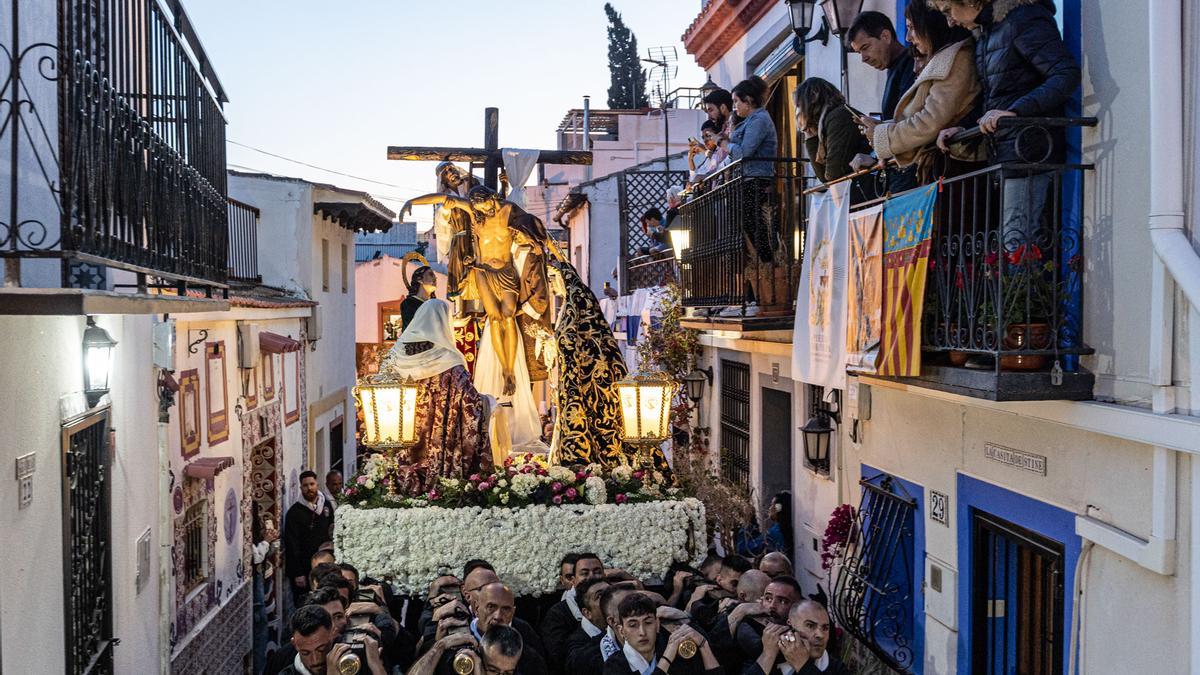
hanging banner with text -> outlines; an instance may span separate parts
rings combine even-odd
[[[880,205],[850,214],[848,225],[847,297],[849,302],[847,322],[847,369],[853,372],[867,374],[875,373],[882,328],[882,318],[883,266],[882,262],[884,233],[883,222],[883,207]]]
[[[884,225],[885,229],[883,321],[878,374],[885,376],[915,377],[919,375],[921,363],[920,337],[925,287],[930,249],[937,184],[931,184],[925,189],[913,190],[884,204]]]
[[[814,195],[811,201],[805,241],[805,254],[800,276],[793,333],[792,376],[795,380],[834,389],[844,389],[846,374],[846,265],[850,183],[846,181],[830,187],[828,191]]]

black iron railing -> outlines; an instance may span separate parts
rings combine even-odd
[[[628,290],[632,292],[639,289],[665,286],[670,283],[677,282],[676,261],[670,253],[635,257],[629,260],[626,269]]]
[[[884,474],[860,481],[862,499],[853,527],[837,566],[830,608],[836,622],[894,670],[903,673],[912,672],[919,655],[916,645],[919,638],[914,614],[915,528],[916,501],[899,482]]]
[[[228,202],[229,235],[228,274],[230,279],[257,281],[261,279],[258,264],[258,227],[260,215],[259,209],[230,198]]]
[[[681,265],[683,305],[695,307],[733,306],[756,302],[761,314],[789,313],[793,306],[802,255],[804,212],[803,192],[810,179],[804,175],[804,160],[765,158],[736,162],[708,180],[702,192],[680,207],[679,218],[689,234],[689,246],[683,251]]]
[[[21,0],[13,0],[11,35],[1,54],[8,55],[12,67],[0,87],[0,134],[14,176],[7,214],[0,211],[0,256],[11,258],[53,257],[137,272],[140,286],[161,285],[152,280],[166,280],[172,285],[223,285],[227,276],[227,255],[225,120],[220,106],[223,95],[179,2],[170,1],[170,13],[156,0],[57,0],[57,29],[38,11],[39,20],[21,24]],[[57,100],[57,119],[45,114]],[[68,263],[63,263],[64,284],[69,284]],[[57,211],[59,226],[47,214]]]
[[[952,364],[1018,371],[1052,370],[1056,375],[1077,369],[1077,356],[1091,352],[1082,335],[1083,236],[1082,231],[1083,175],[1092,165],[1052,162],[1036,141],[1044,138],[1056,127],[1092,125],[1092,119],[1030,119],[1006,123],[1030,138],[1031,161],[1003,163],[942,181],[936,201],[934,232],[930,255],[922,344],[924,351],[947,353]],[[969,130],[959,138],[978,136],[978,130]]]

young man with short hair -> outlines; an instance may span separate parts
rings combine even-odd
[[[601,598],[610,586],[605,577],[591,577],[579,585],[576,590],[579,598],[582,617],[579,625],[568,639],[564,672],[574,675],[598,675],[602,672],[604,659],[601,652],[600,643],[605,635],[606,622],[601,607]]]
[[[606,569],[596,553],[580,553],[575,565],[574,576],[574,586],[563,594],[563,599],[548,611],[540,626],[540,632],[546,651],[548,664],[552,673],[561,673],[566,657],[566,645],[570,636],[579,625],[582,617],[577,598],[577,589],[582,582],[594,576],[603,578]]]
[[[604,664],[603,675],[702,675],[720,675],[722,669],[704,636],[693,628],[685,625],[668,634],[660,625],[654,602],[642,593],[635,593],[623,599],[617,608],[623,642],[622,650],[612,655]],[[698,649],[689,657],[680,652],[681,644],[691,642]]]
[[[862,62],[878,70],[888,72],[880,111],[882,120],[887,121],[893,118],[896,106],[903,95],[913,83],[915,79],[912,57],[904,43],[899,40],[894,24],[885,14],[875,11],[867,11],[859,14],[852,24],[846,35],[850,49],[861,56]]]
[[[296,654],[291,664],[279,671],[280,675],[331,675],[337,673],[339,660],[350,651],[350,644],[336,642],[338,634],[334,632],[332,618],[322,605],[307,605],[296,610],[291,621],[292,634],[291,642]],[[362,635],[355,638],[366,646],[366,662],[361,664],[360,672],[372,675],[386,675],[377,642],[368,636]]]

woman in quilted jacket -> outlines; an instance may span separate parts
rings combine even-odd
[[[974,31],[976,36],[975,59],[983,91],[983,114],[979,121],[979,128],[991,137],[990,160],[999,163],[1062,163],[1066,154],[1066,137],[1062,128],[1048,128],[1046,132],[1023,133],[1020,127],[1001,126],[1000,121],[1008,117],[1066,117],[1066,106],[1078,89],[1081,81],[1080,67],[1062,39],[1054,19],[1055,7],[1052,0],[930,0],[930,4],[943,12],[951,23]],[[1004,249],[1011,252],[1038,236],[1041,217],[1053,182],[1054,173],[1027,169],[1005,171],[1002,223]],[[945,140],[961,129],[951,128],[939,134],[939,145],[945,149]]]

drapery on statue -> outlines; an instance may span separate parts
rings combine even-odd
[[[450,289],[450,294],[461,293],[464,299],[478,299],[482,303],[490,325],[493,344],[498,354],[504,378],[503,395],[512,395],[516,390],[514,368],[518,343],[523,338],[516,319],[523,304],[543,318],[549,306],[549,293],[545,271],[545,259],[548,254],[558,261],[566,259],[551,239],[542,222],[516,205],[501,199],[494,191],[482,186],[470,187],[467,199],[447,194],[429,194],[409,200],[401,211],[401,217],[417,205],[439,205],[467,216],[463,225],[467,229],[462,246],[452,248],[449,268],[466,270],[459,287]],[[514,244],[525,249],[532,258],[526,262],[524,277],[519,273],[513,252]]]

